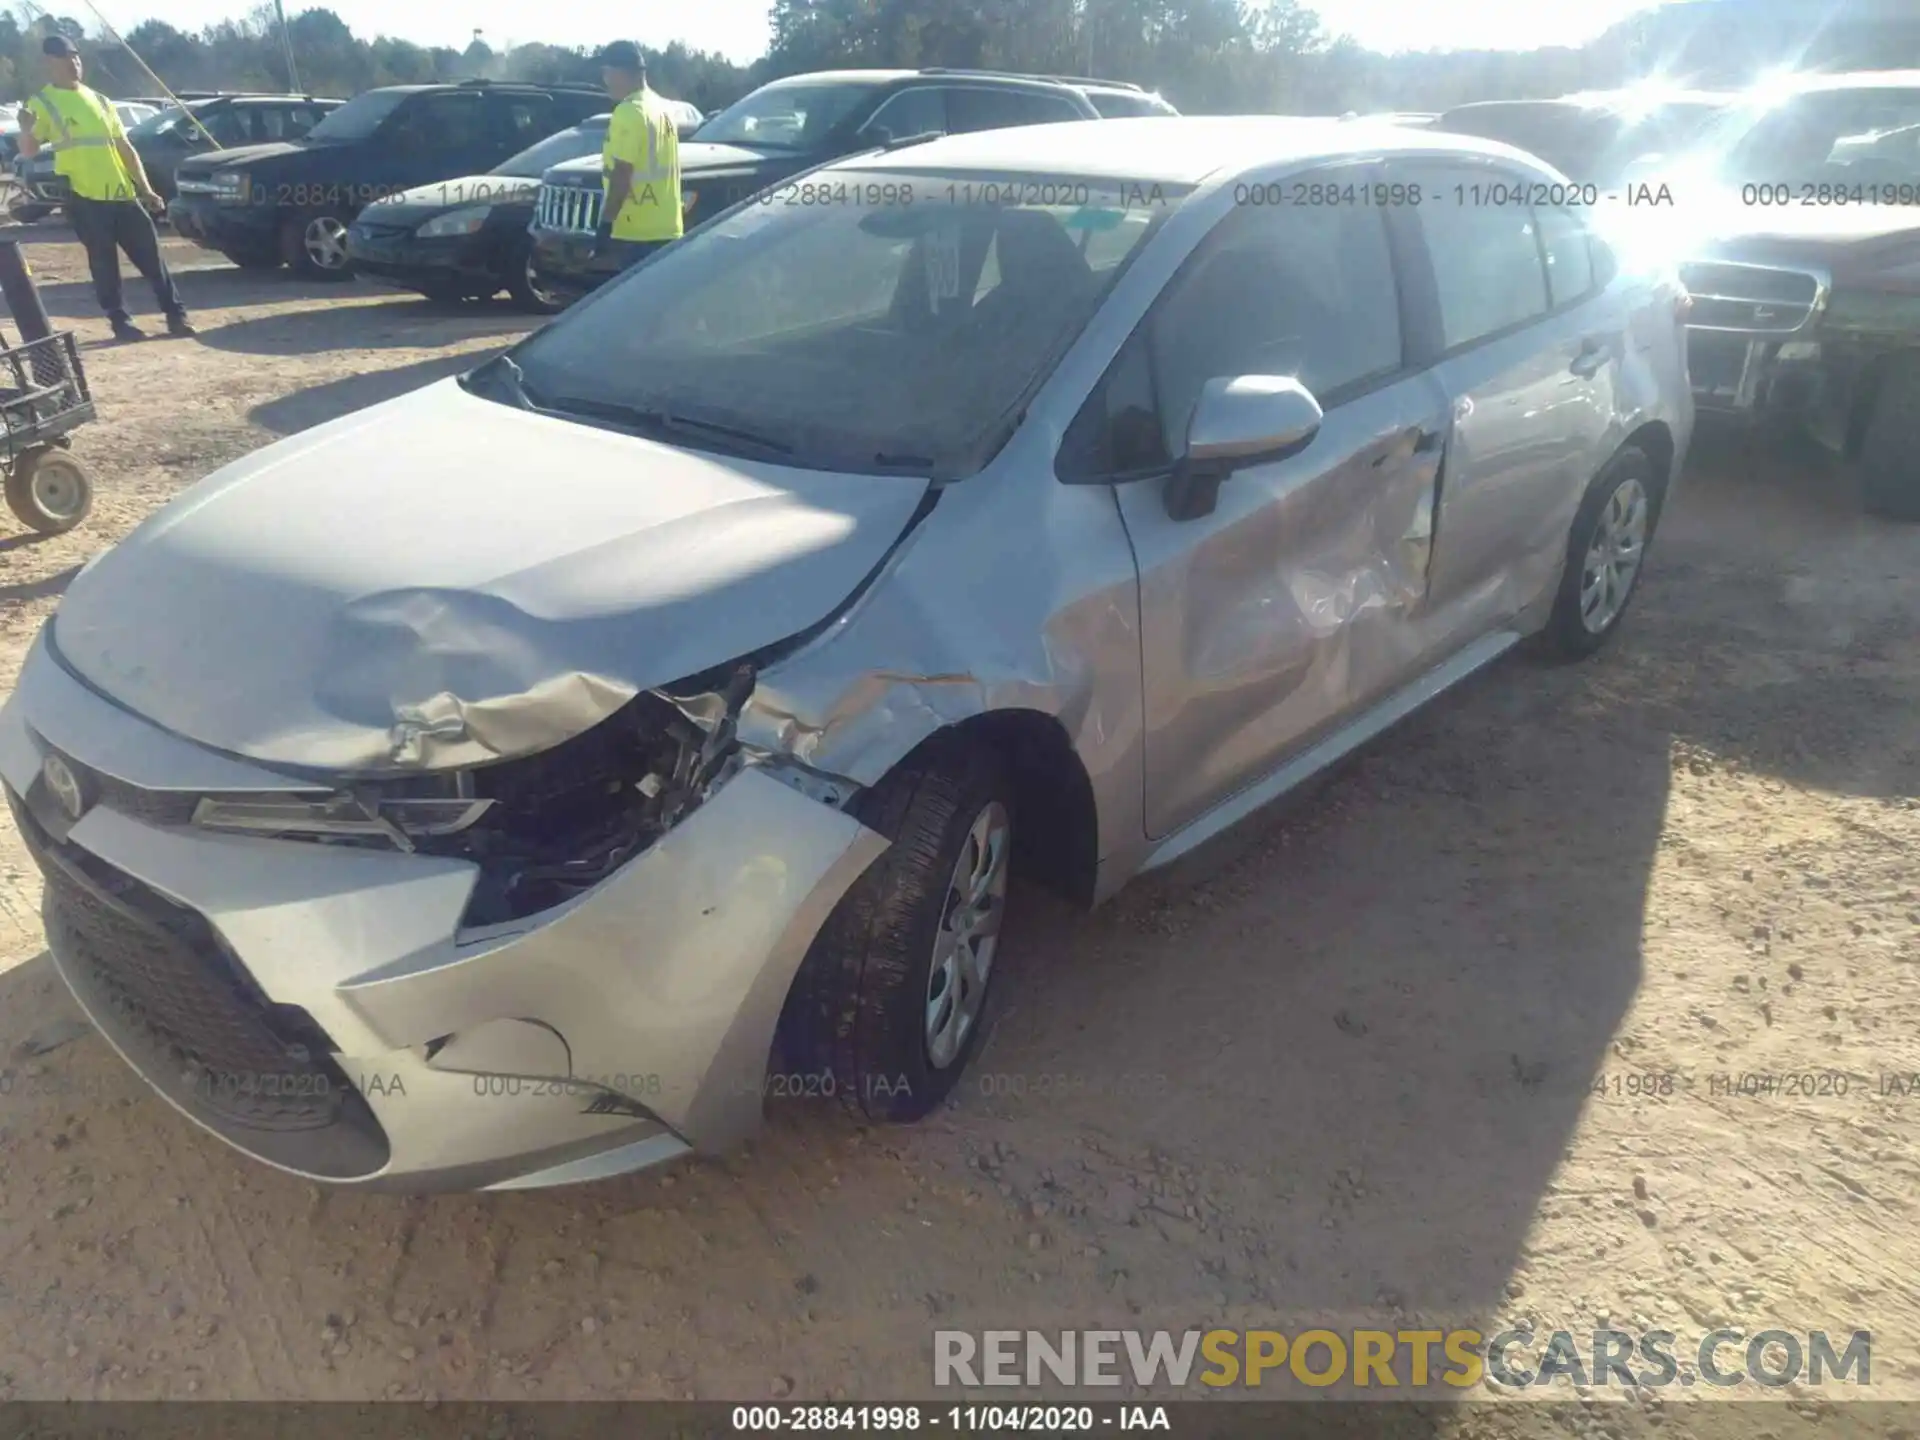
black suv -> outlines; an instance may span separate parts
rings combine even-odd
[[[175,170],[186,157],[227,149],[304,138],[325,115],[345,104],[341,99],[277,94],[232,94],[189,101],[184,108],[172,106],[128,129],[128,139],[138,154],[154,188],[168,201],[175,196]]]
[[[485,298],[505,288],[519,307],[534,314],[554,314],[565,302],[541,289],[531,263],[529,227],[542,174],[560,162],[601,154],[611,119],[610,111],[547,137],[484,174],[441,181],[380,200],[363,210],[348,229],[348,257],[355,272],[413,291],[442,304]]]
[[[1803,77],[1743,118],[1737,138],[1707,155],[1686,195],[1688,247],[1679,271],[1692,296],[1689,324],[1689,377],[1700,414],[1727,423],[1798,428],[1857,465],[1861,497],[1871,514],[1920,523],[1920,70]]]
[[[179,233],[247,268],[272,269],[283,263],[311,278],[344,278],[350,273],[346,228],[365,205],[427,183],[484,172],[534,142],[605,109],[607,97],[596,88],[469,81],[451,84],[386,87],[365,92],[331,112],[301,140],[253,145],[185,158],[176,170],[176,195],[167,213]]]
[[[793,175],[847,154],[927,134],[972,132],[1033,124],[1102,119],[1101,113],[1080,86],[1111,88],[1111,82],[967,70],[927,69],[912,71],[839,71],[804,74],[770,82],[704,122],[696,139],[681,144],[682,198],[690,227]],[[594,288],[614,274],[615,260],[593,255],[602,197],[601,161],[596,155],[550,168],[543,178],[532,228],[535,270],[548,292],[578,296]]]

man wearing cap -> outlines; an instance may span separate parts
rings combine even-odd
[[[684,233],[677,129],[661,98],[648,87],[644,58],[633,42],[619,41],[607,45],[598,56],[604,84],[616,103],[603,148],[604,207],[595,253],[613,253],[623,270]]]
[[[153,289],[173,336],[195,334],[160,250],[151,212],[163,207],[110,101],[80,83],[84,67],[76,47],[65,36],[53,35],[42,42],[43,63],[49,82],[29,97],[19,112],[20,154],[32,158],[44,146],[54,150],[56,172],[72,187],[68,210],[86,252],[99,303],[110,320],[115,338],[125,341],[145,338],[124,309],[118,251],[124,250]]]

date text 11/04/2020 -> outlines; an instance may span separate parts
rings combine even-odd
[[[1606,1072],[1595,1076],[1588,1087],[1597,1098],[1660,1098],[1700,1095],[1710,1098],[1853,1099],[1895,1099],[1920,1098],[1920,1072],[1880,1071],[1872,1075],[1825,1069],[1769,1071],[1713,1072],[1703,1076],[1671,1071]]]
[[[1048,1435],[1105,1430],[1173,1430],[1166,1406],[1130,1404],[1104,1406],[1031,1404],[997,1405],[959,1405],[938,1409],[916,1405],[796,1404],[735,1406],[730,1417],[735,1432],[855,1432],[899,1434],[928,1430],[997,1435],[1012,1431]]]

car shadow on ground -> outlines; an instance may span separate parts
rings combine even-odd
[[[1874,796],[1920,794],[1920,763],[1902,730],[1910,702],[1889,679],[1841,674],[1819,603],[1798,605],[1735,532],[1757,502],[1792,514],[1803,550],[1849,545],[1891,564],[1912,547],[1830,504],[1826,479],[1693,475],[1668,518],[1635,610],[1615,647],[1588,665],[1553,669],[1517,655],[1416,716],[1300,794],[1087,917],[1025,887],[1016,892],[998,1022],[948,1111],[918,1129],[871,1137],[817,1106],[783,1106],[747,1157],[563,1192],[402,1199],[310,1188],[230,1155],[124,1076],[93,1037],[67,1051],[69,1071],[124,1098],[63,1102],[16,1132],[92,1117],[88,1159],[103,1182],[158,1196],[182,1180],[130,1140],[134,1130],[163,1130],[231,1228],[274,1227],[273,1304],[318,1310],[449,1303],[483,1313],[496,1338],[552,1302],[541,1278],[591,1252],[565,1313],[622,1296],[605,1344],[646,1348],[690,1313],[746,1315],[830,1334],[837,1315],[890,1314],[892,1325],[798,1389],[929,1395],[933,1329],[1244,1326],[1498,1326],[1519,1291],[1527,1237],[1581,1117],[1598,1078],[1640,1073],[1644,1040],[1622,1026],[1642,978],[1648,888],[1668,835],[1673,779],[1701,755],[1796,784]],[[0,978],[0,1015],[48,1014],[53,983],[45,956]],[[331,1263],[362,1231],[402,1236],[392,1265],[356,1278]],[[1796,699],[1843,717],[1814,736],[1776,722]],[[1755,709],[1746,667],[1757,649],[1778,661],[1769,707]],[[1884,621],[1911,634],[1920,599],[1897,593]],[[1447,1422],[1399,1417],[1396,1434],[1443,1434]],[[672,1377],[695,1373],[685,1355],[648,1353]],[[1876,622],[1854,628],[1848,646],[1887,644]]]
[[[303,389],[255,407],[248,412],[248,420],[281,436],[293,434],[472,369],[487,360],[493,352],[468,352],[439,356],[397,368],[367,372]]]

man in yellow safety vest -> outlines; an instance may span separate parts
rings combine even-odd
[[[633,43],[621,40],[607,45],[598,56],[604,84],[616,102],[603,150],[604,203],[595,252],[615,254],[623,270],[684,234],[678,137],[676,126],[662,99],[648,87],[644,58]]]
[[[111,102],[80,82],[84,68],[78,50],[66,36],[54,35],[42,42],[43,63],[49,82],[28,98],[19,113],[21,155],[32,157],[45,147],[53,150],[56,171],[71,186],[68,214],[85,249],[99,302],[120,341],[144,339],[124,308],[118,253],[123,250],[150,284],[167,319],[169,333],[180,337],[195,334],[162,254],[150,211],[159,212],[163,203],[152,187]]]

